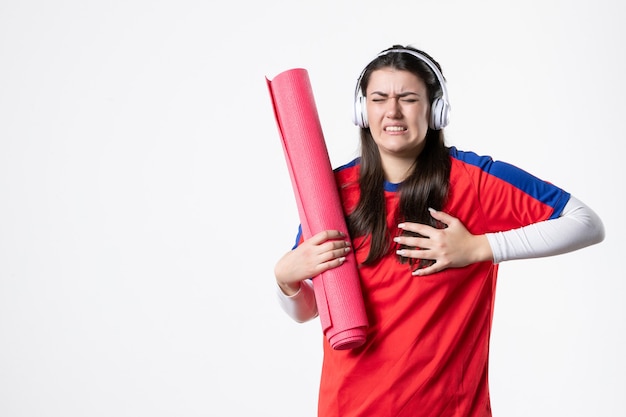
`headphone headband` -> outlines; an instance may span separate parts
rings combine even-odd
[[[446,83],[442,73],[432,60],[422,53],[406,48],[391,48],[378,54],[375,59],[391,53],[406,53],[415,57],[427,65],[435,75],[441,87],[442,93],[441,97],[436,97],[431,104],[431,117],[428,125],[435,130],[439,130],[443,128],[448,124],[450,108]],[[360,84],[369,64],[363,70],[358,78],[355,90],[355,98],[353,118],[354,124],[362,128],[366,128],[369,126],[365,103],[366,99],[361,90]]]

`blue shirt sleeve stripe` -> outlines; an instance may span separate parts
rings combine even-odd
[[[521,169],[511,164],[500,161],[495,161],[489,156],[480,156],[475,153],[466,151],[461,151],[451,146],[450,153],[452,157],[468,164],[478,167],[483,171],[504,181],[521,190],[537,200],[553,208],[553,212],[550,218],[556,218],[560,216],[566,204],[570,197],[570,194],[558,187],[548,182],[544,181]]]

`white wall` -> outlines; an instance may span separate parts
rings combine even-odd
[[[561,186],[594,208],[604,220],[608,236],[602,244],[560,257],[502,264],[492,338],[491,389],[496,416],[626,416],[626,315],[623,258],[625,165],[622,160],[626,58],[623,45],[625,13],[617,0],[573,1],[389,1],[241,2],[116,0],[51,2],[22,0],[0,2],[0,416],[314,416],[321,355],[320,321],[297,325],[281,312],[274,298],[273,265],[292,244],[298,218],[265,82],[283,70],[304,66],[309,72],[333,165],[349,161],[357,149],[357,129],[349,122],[354,83],[363,66],[379,51],[395,43],[411,44],[429,52],[443,65],[453,106],[452,122],[446,133],[451,144],[511,162]]]

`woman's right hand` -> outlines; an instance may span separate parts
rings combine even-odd
[[[277,263],[275,267],[275,274],[278,285],[286,295],[292,295],[299,291],[301,281],[314,277],[325,271],[342,265],[346,255],[350,250],[350,244],[345,234],[337,230],[327,230],[318,233],[304,241],[295,248],[284,255]]]

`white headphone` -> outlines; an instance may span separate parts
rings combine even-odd
[[[419,59],[429,66],[437,78],[442,90],[442,97],[435,97],[431,105],[431,115],[429,123],[430,129],[439,130],[447,126],[449,120],[450,106],[447,91],[446,84],[442,74],[435,64],[429,58],[422,54],[411,49],[399,48],[393,48],[379,53],[376,58],[392,53],[407,53]],[[365,68],[358,77],[355,94],[353,120],[354,124],[362,128],[366,128],[369,126],[366,107],[366,99],[360,88],[361,80],[366,70]]]

